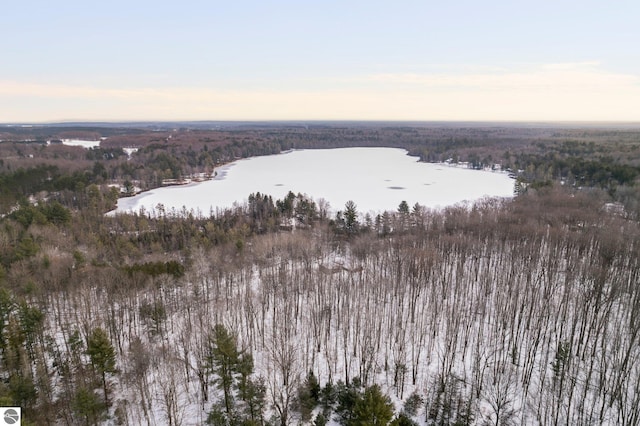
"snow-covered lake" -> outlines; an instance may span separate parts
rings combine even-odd
[[[403,199],[411,206],[416,203],[433,208],[444,207],[464,201],[474,201],[486,196],[513,197],[514,181],[505,173],[472,170],[440,164],[418,162],[418,158],[409,156],[405,150],[392,148],[342,148],[335,149],[297,150],[275,155],[242,159],[218,169],[216,179],[199,183],[155,189],[133,197],[119,199],[116,212],[139,211],[142,206],[148,213],[162,203],[166,211],[187,209],[207,215],[212,211],[246,201],[249,194],[257,192],[273,195],[274,199],[283,198],[289,191],[306,194],[316,200],[325,199],[333,211],[342,209],[348,200],[354,200],[359,211],[376,213],[396,209]]]
[[[74,146],[80,146],[88,149],[91,148],[99,147],[101,140],[90,140],[70,139],[62,139],[62,143],[65,145]]]

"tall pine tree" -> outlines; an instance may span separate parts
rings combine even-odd
[[[217,376],[213,383],[218,385],[223,392],[225,412],[231,418],[233,403],[232,386],[234,382],[234,373],[237,371],[240,358],[235,338],[222,324],[218,324],[214,327],[210,342],[208,359],[207,360],[212,371]]]
[[[107,379],[107,374],[111,374],[116,372],[116,365],[115,350],[105,330],[98,327],[93,330],[87,341],[87,353],[96,372],[100,375],[104,392],[105,404],[109,407]]]
[[[254,425],[262,424],[262,414],[264,409],[266,389],[262,381],[251,377],[254,367],[252,355],[238,348],[236,338],[223,324],[217,324],[212,331],[210,338],[206,363],[209,369],[215,376],[213,382],[223,393],[223,406],[215,405],[209,414],[208,423],[213,424],[233,424]]]

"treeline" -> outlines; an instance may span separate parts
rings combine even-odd
[[[23,202],[31,196],[37,196],[41,198],[56,199],[70,208],[80,209],[88,206],[79,203],[76,194],[80,196],[92,185],[102,185],[107,181],[108,177],[105,167],[97,161],[89,170],[69,172],[54,165],[41,164],[27,169],[20,168],[14,171],[0,174],[0,211],[5,213],[15,208],[19,202]],[[102,191],[109,191],[108,187],[104,186]]]
[[[167,179],[178,180],[199,174],[211,175],[219,165],[241,158],[278,153],[290,149],[351,147],[356,146],[380,146],[404,148],[425,162],[466,162],[472,168],[494,168],[498,166],[517,175],[524,184],[537,186],[561,181],[569,185],[606,188],[615,196],[615,186],[633,187],[640,167],[640,134],[634,130],[571,129],[500,127],[467,127],[457,128],[418,126],[400,126],[388,124],[351,126],[318,124],[307,126],[248,126],[222,130],[178,129],[148,132],[144,129],[126,129],[104,128],[104,135],[109,137],[101,143],[101,147],[89,150],[78,147],[44,145],[33,142],[2,142],[0,146],[3,186],[1,207],[6,211],[21,197],[28,196],[38,191],[81,190],[91,184],[104,185],[110,183],[122,185],[126,182],[144,190],[160,186]],[[60,134],[67,134],[63,128],[40,129],[33,129],[33,138],[53,138]],[[47,167],[57,167],[65,173],[56,172],[53,181],[37,179]],[[12,129],[17,134],[4,136],[11,138],[29,138],[28,129]],[[138,151],[129,158],[123,151],[123,147],[137,147]],[[87,134],[96,139],[96,128],[90,128]],[[64,205],[72,209],[84,206]],[[74,127],[71,134],[81,134]],[[34,178],[22,180],[27,174]]]
[[[575,156],[561,157],[551,153],[541,155],[517,155],[513,161],[513,167],[517,170],[522,170],[519,175],[524,181],[532,183],[538,181],[559,181],[572,186],[605,188],[613,191],[616,187],[624,185],[634,185],[640,171],[640,167],[617,163],[610,157],[602,157],[594,159],[587,159]]]
[[[367,124],[313,123],[309,125],[240,125],[217,130],[205,130],[200,127],[157,130],[107,127],[68,127],[6,128],[0,144],[0,211],[6,213],[21,199],[40,193],[39,197],[52,197],[68,208],[82,210],[87,198],[81,193],[94,183],[104,195],[108,191],[107,184],[115,184],[144,190],[160,186],[167,179],[178,180],[200,174],[211,176],[219,165],[244,157],[279,153],[288,149],[329,148],[352,146],[380,146],[404,148],[426,162],[466,162],[472,168],[500,168],[515,174],[524,186],[541,187],[556,183],[579,187],[595,187],[607,189],[616,201],[624,202],[628,210],[634,210],[637,203],[636,182],[640,165],[640,134],[634,129],[567,129],[536,127],[497,126],[451,128],[442,126],[401,126],[391,123]],[[57,144],[43,146],[44,141],[65,137],[83,137],[95,139],[106,136],[99,148],[89,150]],[[123,151],[123,147],[137,147],[138,151],[129,158]],[[108,210],[114,205],[104,205]]]
[[[291,148],[290,144],[267,140],[249,140],[245,142],[239,141],[232,138],[222,143],[208,142],[206,137],[196,144],[186,143],[182,144],[174,138],[168,140],[164,143],[155,143],[147,145],[138,150],[130,161],[119,164],[113,169],[112,173],[116,179],[137,181],[141,188],[146,189],[161,186],[163,179],[179,179],[201,173],[212,174],[217,166],[242,158],[263,155],[276,154]]]

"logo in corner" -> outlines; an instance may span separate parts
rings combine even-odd
[[[0,407],[2,425],[19,425],[21,416],[21,407]]]

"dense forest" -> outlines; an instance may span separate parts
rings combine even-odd
[[[387,425],[640,424],[640,300],[639,203],[640,131],[629,129],[534,127],[465,127],[370,125],[239,125],[221,129],[81,127],[7,128],[0,134],[0,401],[7,406],[21,405],[26,424]],[[199,174],[212,175],[218,166],[239,157],[268,154],[296,148],[323,148],[346,146],[400,146],[425,161],[467,162],[470,167],[507,169],[517,180],[516,196],[510,200],[491,199],[435,210],[404,203],[374,217],[364,217],[352,202],[329,212],[309,196],[291,193],[278,201],[266,194],[247,194],[236,207],[205,217],[187,211],[104,215],[134,187],[146,189]],[[71,138],[104,139],[99,148],[89,150],[56,142]]]

